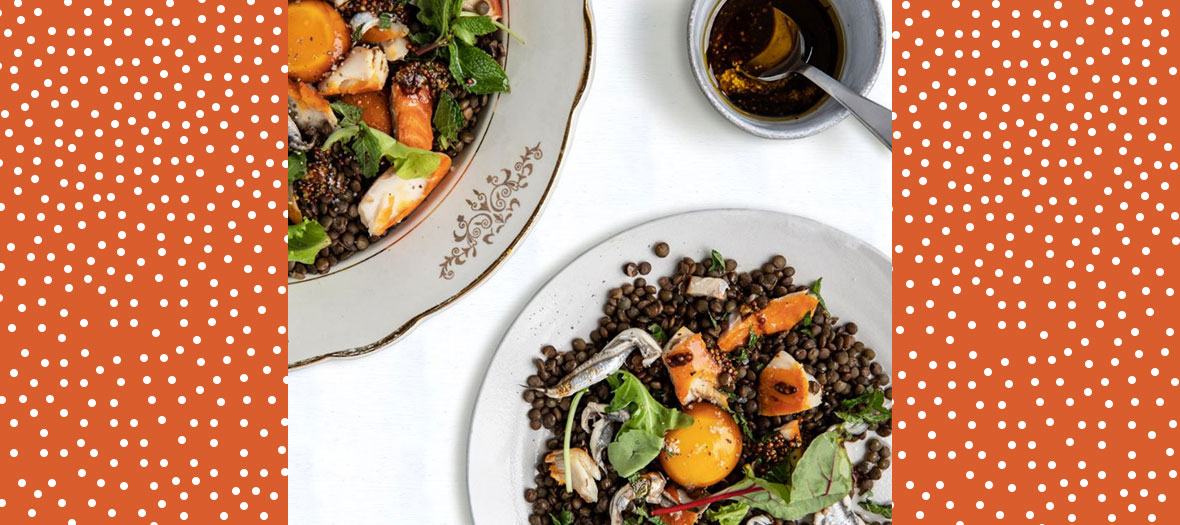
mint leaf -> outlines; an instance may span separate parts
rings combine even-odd
[[[371,178],[377,175],[380,169],[381,151],[381,146],[375,134],[378,131],[372,130],[366,123],[359,123],[359,131],[351,143],[351,148],[358,163],[363,176],[367,178]]]
[[[620,476],[627,477],[637,472],[657,457],[664,444],[664,435],[668,430],[686,427],[692,424],[693,418],[675,409],[665,407],[653,398],[644,385],[632,373],[621,371],[610,377],[615,378],[611,383],[614,388],[613,397],[606,411],[610,412],[625,409],[631,414],[630,419],[621,425],[615,439],[608,447],[608,459]]]
[[[492,33],[497,30],[497,27],[490,17],[486,16],[479,16],[461,17],[453,22],[452,26],[455,36],[470,45],[475,45],[476,36]]]
[[[356,106],[340,101],[336,101],[329,104],[332,110],[341,117],[337,128],[342,128],[356,126],[361,120],[363,114],[363,110]]]
[[[450,63],[449,68],[454,78],[469,92],[477,94],[485,94],[497,92],[507,92],[510,88],[508,77],[499,64],[485,51],[461,40],[453,40],[448,47]]]
[[[438,133],[438,143],[443,150],[448,149],[458,141],[458,134],[466,122],[459,105],[448,91],[442,90],[439,94],[439,99],[433,120],[433,124]]]
[[[309,264],[314,264],[316,256],[320,250],[330,245],[331,241],[324,229],[318,222],[305,218],[301,223],[288,226],[288,260]]]
[[[716,522],[719,525],[740,525],[745,516],[749,511],[749,505],[742,502],[737,502],[719,508],[715,510],[710,510],[704,513],[704,518],[708,521]]]
[[[306,154],[303,152],[296,152],[288,154],[288,181],[289,185],[293,184],[296,181],[306,177]]]
[[[412,2],[419,10],[417,16],[418,20],[436,32],[439,37],[448,34],[452,21],[461,13],[462,0],[416,0]]]

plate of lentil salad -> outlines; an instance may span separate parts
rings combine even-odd
[[[296,367],[328,358],[360,355],[378,349],[408,331],[417,321],[463,296],[501,264],[538,216],[555,180],[592,67],[592,30],[588,3],[521,3],[512,10],[508,0],[301,0],[288,2],[288,223],[289,366]]]
[[[662,218],[620,233],[579,256],[541,288],[510,327],[493,358],[476,401],[468,447],[468,492],[475,523],[608,524],[628,523],[821,524],[890,523],[891,517],[891,262],[880,251],[838,230],[798,216],[754,210],[707,210]]]

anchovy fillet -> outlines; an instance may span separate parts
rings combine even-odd
[[[546,395],[552,398],[559,399],[570,396],[576,392],[600,382],[621,368],[632,351],[638,349],[643,357],[643,366],[648,366],[662,355],[662,351],[658,342],[644,330],[639,328],[631,328],[620,333],[597,354],[587,361],[573,370],[554,387],[540,390]]]

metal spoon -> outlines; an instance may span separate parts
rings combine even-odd
[[[860,95],[819,69],[812,66],[807,62],[810,50],[799,28],[790,17],[778,9],[774,9],[775,22],[773,35],[767,48],[742,67],[764,83],[778,81],[793,73],[803,75],[844,106],[888,148],[892,150],[892,111]]]

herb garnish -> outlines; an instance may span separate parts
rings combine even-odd
[[[331,240],[320,223],[305,217],[301,223],[288,226],[288,260],[309,264],[314,264],[316,256],[320,250],[330,245]]]
[[[433,42],[425,45],[415,52],[420,56],[443,47],[448,48],[451,73],[455,80],[469,92],[479,94],[509,91],[509,83],[506,73],[496,60],[475,45],[477,36],[491,33],[499,29],[505,29],[510,35],[519,38],[505,26],[485,15],[478,15],[462,12],[462,0],[413,0],[413,4],[419,8],[417,17],[434,35]],[[424,36],[414,35],[415,42],[425,43],[428,39]]]
[[[379,28],[385,30],[391,29],[393,22],[393,17],[392,13],[381,13],[378,18],[379,18]]]
[[[858,502],[863,509],[890,519],[892,518],[892,506],[879,504],[871,501],[866,500],[864,501]]]
[[[385,133],[371,128],[361,120],[362,109],[342,102],[335,102],[330,105],[341,117],[338,128],[324,141],[322,149],[327,150],[337,142],[346,143],[356,158],[364,177],[371,178],[379,174],[381,161],[390,161],[396,169],[396,175],[403,179],[412,179],[430,176],[438,167],[441,161],[439,154],[423,149],[410,147],[397,141]]]
[[[330,103],[331,109],[341,117],[338,123],[338,127],[348,127],[355,126],[360,122],[363,115],[363,110],[359,107],[340,101]]]
[[[288,154],[288,181],[289,185],[306,176],[306,153],[299,151]]]
[[[657,324],[651,324],[648,328],[648,332],[661,344],[667,341],[667,336],[661,327]]]
[[[713,271],[724,272],[726,268],[725,260],[721,253],[716,250],[711,250],[711,262],[708,271]]]
[[[574,521],[574,517],[571,511],[565,508],[558,516],[551,513],[549,515],[551,521],[551,525],[573,525]]]
[[[719,326],[719,324],[715,317],[713,316],[712,312],[708,312],[708,316],[711,322],[714,329],[717,329]]]
[[[741,412],[734,410],[730,410],[728,411],[745,436],[751,440],[756,440],[755,436],[749,425],[749,422]]]
[[[459,131],[465,126],[466,120],[459,105],[448,91],[442,90],[439,94],[439,98],[433,119],[433,123],[438,133],[438,141],[441,149],[449,149],[453,144],[457,143]]]
[[[607,378],[613,390],[613,396],[606,413],[626,409],[631,415],[630,419],[621,425],[613,441],[608,447],[608,458],[618,474],[623,477],[628,477],[637,472],[657,457],[664,445],[664,434],[671,429],[683,428],[692,424],[694,418],[673,408],[667,408],[654,399],[639,379],[629,372],[621,371]]]
[[[738,354],[732,358],[732,362],[740,363],[749,361],[749,353],[753,351],[759,341],[759,336],[752,326],[749,331],[749,337],[746,346],[744,346]]]
[[[825,313],[829,312],[825,301],[820,293],[820,290],[822,282],[822,277],[815,281],[812,285],[810,289],[810,294],[815,296],[818,300],[819,304],[823,309]]]
[[[848,423],[855,424],[861,423],[872,424],[882,423],[891,419],[891,410],[884,406],[885,397],[883,392],[875,388],[871,388],[856,398],[841,400],[842,409],[836,411],[836,415]]]

